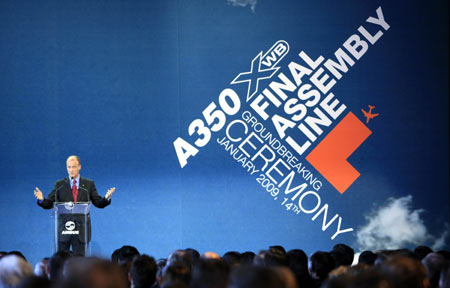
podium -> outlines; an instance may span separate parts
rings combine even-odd
[[[55,252],[62,250],[64,250],[63,243],[70,243],[72,237],[77,237],[84,246],[84,255],[87,255],[88,249],[88,244],[90,240],[91,233],[90,228],[90,202],[79,202],[75,203],[71,202],[55,202],[53,209],[55,244]]]

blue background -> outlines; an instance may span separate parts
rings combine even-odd
[[[0,161],[0,251],[21,250],[32,263],[53,253],[51,212],[37,207],[32,191],[37,186],[47,194],[56,180],[66,176],[65,159],[70,154],[80,155],[82,162],[81,175],[95,180],[99,192],[104,195],[110,186],[118,187],[110,207],[92,210],[93,234],[91,249],[94,254],[109,257],[114,250],[127,243],[158,258],[167,256],[174,249],[192,247],[202,252],[212,250],[221,253],[231,250],[256,252],[275,244],[304,249],[307,253],[329,249],[339,241],[355,246],[355,233],[346,233],[331,242],[332,231],[321,232],[321,221],[311,221],[311,215],[297,215],[285,210],[266,193],[253,178],[212,141],[181,170],[173,146],[173,141],[180,136],[188,140],[187,126],[227,87],[233,88],[244,100],[246,85],[229,85],[239,72],[248,72],[252,58],[281,39],[289,42],[291,51],[279,65],[285,67],[302,49],[312,56],[333,57],[334,52],[381,5],[386,21],[392,26],[345,75],[331,91],[361,119],[360,109],[374,104],[380,116],[367,124],[373,133],[349,159],[362,176],[341,196],[319,173],[314,173],[325,183],[320,193],[322,200],[330,205],[330,213],[339,213],[343,218],[343,226],[357,228],[365,224],[365,215],[388,198],[413,195],[413,209],[424,209],[422,217],[430,233],[438,236],[449,222],[448,1],[315,1],[259,0],[254,13],[249,7],[236,7],[224,0],[204,1],[109,1],[0,1],[0,126],[1,132]],[[224,135],[223,130],[211,140]]]

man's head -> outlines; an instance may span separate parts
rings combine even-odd
[[[68,157],[66,161],[66,165],[69,177],[72,178],[77,178],[79,175],[79,171],[81,170],[81,166],[80,159],[79,157],[75,155],[72,155]]]
[[[118,262],[120,266],[128,268],[126,269],[128,270],[129,269],[129,265],[130,265],[132,261],[135,256],[140,255],[140,253],[136,247],[128,245],[124,245],[119,249],[118,258]]]
[[[0,287],[16,287],[20,283],[23,278],[29,277],[33,275],[33,270],[30,264],[22,258],[16,255],[8,255],[1,258],[0,263]]]
[[[283,281],[281,273],[277,272],[276,267],[250,266],[241,266],[236,269],[232,271],[229,281],[228,288],[272,288],[285,287]]]
[[[429,280],[427,276],[427,272],[424,266],[417,260],[411,257],[407,257],[398,254],[394,254],[388,257],[383,263],[377,266],[379,271],[383,277],[391,281],[392,281],[394,287],[399,288],[422,288],[429,287]]]
[[[193,288],[226,288],[228,280],[229,268],[224,260],[212,259],[201,259],[196,262],[193,267],[192,273],[191,286]]]
[[[93,287],[98,288],[125,288],[129,287],[125,275],[120,267],[115,263],[95,257],[79,257],[75,258],[71,258],[64,269],[65,269],[63,277],[57,282],[56,287],[79,288]]]
[[[439,283],[440,274],[442,270],[443,270],[447,263],[447,262],[443,256],[439,254],[435,253],[430,253],[424,257],[421,262],[425,267],[427,272],[428,277],[430,281],[432,287],[438,287]]]
[[[155,261],[153,257],[144,254],[142,255],[138,255],[134,257],[131,263],[129,275],[129,279],[131,283],[131,287],[138,288],[146,288],[146,287],[150,288],[155,283],[157,270],[158,268]]]
[[[353,262],[354,258],[354,250],[350,247],[344,244],[340,243],[333,246],[333,248],[331,252],[331,254],[335,261],[336,267],[340,266],[341,265],[347,266],[351,266]]]
[[[324,280],[328,277],[329,272],[331,272],[335,267],[335,263],[333,258],[330,253],[321,251],[316,251],[310,258],[310,272],[311,276],[315,279]]]
[[[358,259],[358,263],[362,263],[370,265],[374,265],[376,260],[377,260],[377,255],[371,251],[365,250],[367,251],[364,251],[360,254]]]
[[[50,280],[56,280],[62,277],[64,266],[64,264],[71,256],[70,252],[64,251],[57,251],[49,260],[49,276]]]

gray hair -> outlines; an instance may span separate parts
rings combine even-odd
[[[8,255],[0,258],[0,288],[11,288],[15,287],[19,284],[22,279],[33,275],[33,270],[30,264],[22,258],[15,255]]]
[[[39,277],[48,278],[47,272],[46,271],[46,267],[48,264],[48,259],[44,259],[35,264],[34,270],[34,274]]]

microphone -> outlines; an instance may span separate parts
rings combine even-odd
[[[58,190],[62,188],[64,184],[62,184],[56,188],[55,191],[55,201],[53,202],[58,202],[58,198],[57,195],[58,195],[57,192],[60,191]]]
[[[86,191],[87,196],[88,200],[88,202],[90,202],[89,193],[89,191],[83,187],[79,186],[79,189],[81,189],[85,191]]]

